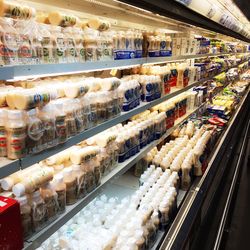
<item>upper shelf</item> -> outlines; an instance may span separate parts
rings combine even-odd
[[[192,59],[207,57],[213,57],[226,55],[243,54],[241,53],[218,53],[214,54],[188,55],[180,56],[162,57],[133,59],[123,60],[97,61],[93,62],[75,63],[49,64],[20,65],[13,65],[0,67],[0,80],[20,80],[28,78],[33,78],[45,76],[54,76],[59,75],[74,74],[93,71],[97,71],[117,68],[119,69],[123,68],[127,68],[137,66],[148,63],[151,64],[165,63],[173,61]]]
[[[175,1],[169,0],[159,0],[155,1],[147,0],[136,1],[132,0],[118,0],[121,2],[129,4],[154,13],[180,21],[184,23],[193,25],[222,34],[250,43],[250,39],[249,39],[242,35],[225,27],[198,13]]]

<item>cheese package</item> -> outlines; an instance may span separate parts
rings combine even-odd
[[[58,12],[59,11],[53,11],[55,12],[50,12],[48,16],[48,21],[49,19],[50,24],[64,27],[73,26],[77,23],[78,18],[73,15],[66,14]]]
[[[97,30],[102,31],[108,30],[110,27],[110,23],[106,20],[98,18],[93,18],[89,20],[88,21],[88,26],[93,29]]]
[[[87,146],[89,147],[81,148],[82,149],[72,151],[70,155],[70,159],[73,164],[80,164],[90,159],[98,154],[100,150],[99,147],[95,146]]]
[[[33,8],[26,6],[20,5],[16,3],[12,3],[8,1],[2,0],[0,0],[0,16],[10,17],[15,18],[25,19],[29,19],[36,16],[36,10]]]

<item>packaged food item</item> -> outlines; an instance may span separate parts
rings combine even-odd
[[[2,0],[0,2],[0,16],[4,16],[8,17],[24,19],[29,19],[33,17],[35,17],[36,13],[35,9],[24,5],[21,6],[20,4],[14,2],[14,3],[8,1]]]
[[[84,62],[86,57],[85,52],[84,42],[83,35],[83,30],[81,28],[73,27],[72,26],[72,31],[75,42],[75,46],[77,58],[77,61],[82,62]]]
[[[99,35],[98,31],[89,28],[85,28],[84,31],[84,42],[86,57],[86,61],[96,61],[97,59],[97,38]]]
[[[30,203],[31,209],[32,227],[32,228],[34,232],[38,231],[43,227],[45,220],[46,210],[46,206],[44,201],[42,198],[39,190],[38,190],[33,193],[32,192]]]
[[[19,41],[19,35],[15,28],[14,27],[13,23],[14,24],[12,19],[1,18],[0,22],[0,26],[1,30],[0,31],[3,43],[3,47],[1,51],[1,53],[4,59],[4,64],[7,65],[14,65],[18,64],[18,54],[17,52],[19,47],[17,41]]]
[[[28,202],[27,196],[23,195],[25,196],[19,197],[14,198],[19,202],[20,206],[21,219],[22,221],[23,237],[26,238],[31,235],[32,231],[32,220],[31,207]]]
[[[56,46],[54,40],[51,33],[50,26],[46,24],[40,24],[38,25],[40,33],[40,34],[42,38],[41,42],[42,48],[42,63],[55,63],[56,51]]]
[[[102,31],[108,30],[110,27],[110,23],[106,20],[98,18],[91,18],[93,19],[89,19],[88,22],[88,26],[93,29],[97,30]]]
[[[15,108],[22,110],[31,109],[36,107],[40,107],[48,103],[51,99],[50,91],[43,89],[39,88],[36,88],[32,89],[25,89],[21,91],[15,92],[13,97],[11,97],[15,100],[13,100]]]
[[[56,215],[59,208],[58,201],[58,197],[57,193],[54,188],[53,184],[50,182],[49,182],[45,184],[40,188],[41,197],[43,198],[45,205],[46,208],[45,221],[54,219]]]
[[[43,125],[43,134],[41,138],[42,144],[42,149],[44,150],[46,148],[55,146],[57,143],[56,136],[55,117],[54,108],[53,106],[49,104],[40,109],[38,113],[38,117],[41,121]]]
[[[56,139],[58,144],[61,144],[66,142],[68,138],[68,132],[66,119],[66,115],[63,110],[63,104],[61,103],[55,103],[55,123],[56,135]]]
[[[42,141],[41,139],[43,135],[43,125],[41,120],[37,117],[37,113],[36,109],[33,109],[27,112],[27,136],[26,144],[27,152],[28,154],[32,154],[40,152],[42,149]]]
[[[22,111],[12,110],[8,110],[8,119],[6,124],[7,140],[7,157],[10,159],[18,159],[25,156],[26,154],[26,141],[27,133],[26,131],[27,125],[24,118],[23,113]]]
[[[50,12],[48,16],[48,21],[49,19],[50,24],[64,27],[73,26],[75,25],[78,19],[78,18],[73,15],[72,15],[61,13],[57,11],[52,11],[54,12]]]
[[[82,197],[86,194],[85,179],[85,174],[81,169],[80,165],[74,165],[72,166],[73,174],[76,177],[77,181],[77,197],[78,199]]]
[[[18,58],[19,64],[32,64],[32,50],[31,39],[30,41],[31,36],[27,33],[26,28],[28,25],[29,27],[28,21],[21,21],[21,20],[15,23],[15,28],[19,35],[19,41],[18,54]]]
[[[7,132],[5,126],[6,126],[7,118],[7,111],[3,109],[0,109],[0,157],[4,157],[7,156]]]
[[[77,58],[76,43],[75,38],[74,36],[72,27],[68,27],[63,29],[63,32],[65,36],[66,55],[67,61],[68,63],[72,63],[77,62]]]
[[[63,103],[63,111],[66,115],[65,121],[67,126],[68,135],[69,137],[75,135],[77,132],[77,124],[76,111],[73,105],[72,106],[73,102],[70,100],[65,99],[65,101]]]
[[[66,203],[66,184],[64,182],[63,178],[64,178],[62,174],[60,173],[61,174],[57,174],[54,176],[53,183],[55,187],[55,191],[57,194],[58,212],[59,213],[63,213],[65,211]]]
[[[49,167],[43,167],[39,168],[31,174],[29,178],[22,179],[21,182],[18,183],[13,186],[12,190],[15,195],[19,197],[25,194],[26,193],[31,193],[38,189],[40,186],[52,180],[53,179],[54,169]]]
[[[40,166],[39,164],[35,164],[28,168],[23,170],[21,170],[12,174],[7,177],[3,178],[1,181],[1,186],[4,190],[8,191],[11,190],[14,185],[22,181],[26,174],[27,176],[31,171],[36,171],[36,169],[40,168]]]
[[[77,179],[75,175],[74,175],[71,167],[68,167],[63,170],[64,180],[64,182],[66,186],[66,203],[67,205],[71,205],[75,203],[77,200]]]
[[[66,51],[66,45],[67,43],[65,35],[62,32],[62,28],[59,26],[51,26],[50,29],[52,37],[53,43],[53,50],[54,48],[53,54],[56,63],[65,63],[67,62]]]

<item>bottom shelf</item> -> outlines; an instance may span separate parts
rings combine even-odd
[[[139,178],[134,175],[133,170],[134,169],[131,169],[108,185],[106,186],[102,193],[103,194],[104,194],[109,198],[115,197],[116,198],[120,201],[124,198],[130,196],[132,196],[139,188]],[[154,250],[158,249],[159,246],[163,240],[167,232],[167,230],[159,230],[156,236],[156,239],[153,246],[151,246],[150,250]],[[186,196],[188,192],[180,189],[177,198],[177,209],[179,209]]]

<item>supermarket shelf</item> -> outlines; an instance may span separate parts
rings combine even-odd
[[[154,141],[145,147],[136,155],[130,158],[124,162],[119,164],[107,175],[102,178],[101,183],[97,188],[87,195],[84,199],[77,201],[77,203],[66,208],[66,212],[58,217],[55,221],[51,222],[49,225],[33,236],[27,240],[30,244],[25,248],[26,250],[33,249],[37,247],[48,238],[69,220],[83,208],[92,200],[101,193],[104,189],[111,181],[116,179],[122,175],[141,159],[154,147],[160,143],[172,133],[176,128],[178,126],[184,121],[191,115],[197,112],[197,111],[206,104],[202,104],[202,105],[191,112],[189,112],[184,116],[178,119],[175,126],[167,131],[159,140]]]
[[[0,156],[0,179],[13,173],[18,171],[19,169],[20,171],[20,164],[19,160],[9,160],[3,157],[1,158]]]
[[[163,57],[145,58],[122,60],[97,61],[93,62],[75,63],[49,64],[20,65],[13,65],[0,67],[0,80],[22,80],[28,78],[35,78],[45,76],[54,76],[59,75],[74,74],[86,72],[102,70],[118,68],[127,68],[140,65],[142,64],[151,63],[155,64],[173,61],[206,57],[213,57],[227,55],[243,54],[241,53],[215,53],[217,54],[194,55]]]
[[[69,140],[65,143],[52,148],[34,155],[29,155],[22,159],[18,162],[4,161],[0,160],[0,179],[10,174],[15,172],[20,169],[20,164],[22,169],[24,169],[36,163],[49,157],[70,147],[105,130],[109,128],[127,120],[133,116],[142,112],[162,102],[180,94],[204,82],[213,78],[214,77],[209,77],[193,83],[182,89],[176,90],[171,93],[151,102],[147,103],[143,103],[138,107],[128,112],[124,112],[120,115],[112,119],[94,127],[87,130],[73,137],[69,138]],[[227,69],[222,70],[221,72],[225,71],[236,66],[235,65]]]
[[[235,38],[249,43],[250,39],[249,39],[241,34],[234,31],[196,12],[192,10],[180,3],[176,1],[166,0],[159,0],[155,1],[147,0],[136,1],[132,0],[119,0],[119,1],[154,13],[176,20],[180,21],[184,23],[194,25],[198,27],[205,28],[205,29],[229,36],[233,37]]]
[[[233,149],[227,146],[232,144],[231,139],[238,140],[232,136],[235,135],[237,129],[242,123],[242,119],[239,117],[243,117],[246,115],[248,104],[250,94],[248,90],[238,106],[236,111],[230,121],[229,125],[224,132],[220,140],[215,147],[213,153],[211,157],[205,173],[199,180],[192,190],[188,193],[183,205],[178,213],[174,222],[163,242],[160,249],[181,249],[184,245],[190,234],[191,225],[193,224],[198,215],[200,219],[203,219],[205,215],[207,207],[206,208],[207,203],[203,200],[208,196],[209,196],[208,192],[213,183],[215,178],[220,183],[224,171],[226,171],[225,168],[222,172],[225,162],[223,162],[223,166],[220,165],[220,162],[224,159],[228,159],[227,152],[229,152],[225,149]],[[218,166],[221,167],[218,173]],[[210,203],[210,200],[206,201]],[[225,154],[225,157],[222,156]]]
[[[190,55],[177,56],[165,57],[151,57],[147,58],[146,63],[147,64],[154,64],[167,62],[183,60],[190,59],[196,59],[209,57],[213,57],[229,55],[246,54],[244,53],[226,52],[224,53],[220,53],[208,54]]]
[[[128,112],[121,113],[121,115],[114,118],[101,124],[87,130],[75,136],[70,138],[67,142],[63,144],[47,150],[42,152],[38,154],[26,156],[25,158],[21,159],[21,165],[23,169],[32,165],[53,155],[74,145],[92,136],[109,128],[127,120],[133,116],[142,112],[162,102],[180,94],[195,86],[196,86],[208,79],[204,79],[204,80],[193,83],[182,89],[176,90],[171,93],[153,101],[148,103],[143,103],[136,108]]]

